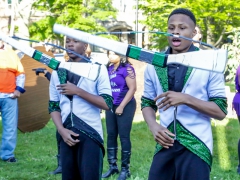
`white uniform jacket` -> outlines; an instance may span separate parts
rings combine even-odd
[[[211,166],[212,162],[212,155],[213,142],[210,117],[195,110],[185,105],[177,105],[176,119],[174,123],[174,113],[175,107],[171,107],[167,110],[159,109],[160,119],[160,124],[168,129],[176,135],[176,139],[183,145],[191,151],[196,154],[205,161]],[[212,101],[216,103],[225,113],[227,108],[225,90],[224,79],[223,74],[197,69],[189,67],[186,74],[184,81],[184,86],[182,92],[204,101]],[[147,107],[151,107],[157,111],[157,108],[153,99],[164,92],[168,91],[168,83],[167,68],[162,68],[151,65],[147,65],[144,76],[144,91],[142,99],[142,108]],[[162,149],[161,145],[157,144],[156,149],[156,153]]]

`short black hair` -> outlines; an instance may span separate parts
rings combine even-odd
[[[169,19],[172,15],[179,14],[183,14],[189,16],[189,17],[194,23],[196,26],[196,19],[194,15],[189,9],[183,8],[178,8],[174,10],[173,10],[168,17],[168,21]]]

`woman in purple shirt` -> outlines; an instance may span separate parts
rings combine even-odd
[[[109,169],[106,173],[102,175],[102,178],[107,178],[114,174],[119,172],[117,165],[117,149],[118,151],[117,139],[118,135],[120,136],[121,146],[121,171],[118,180],[124,180],[130,176],[129,166],[130,162],[131,148],[130,134],[132,123],[136,108],[136,101],[134,97],[134,94],[136,90],[136,77],[134,69],[126,57],[123,57],[109,50],[107,53],[109,60],[109,64],[107,65],[111,86],[112,92],[112,96],[114,99],[113,105],[113,109],[106,112],[107,139],[107,152],[109,165]]]
[[[233,100],[233,106],[235,110],[238,117],[239,123],[240,121],[240,66],[238,66],[235,77],[235,87],[237,92],[236,93]],[[238,144],[238,148],[239,164],[237,169],[237,173],[240,174],[240,140],[239,140]]]

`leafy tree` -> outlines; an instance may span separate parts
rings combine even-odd
[[[225,80],[228,81],[232,82],[234,80],[237,67],[240,65],[240,50],[239,52],[240,46],[240,28],[235,28],[232,33],[228,35],[229,41],[230,39],[229,43],[224,44],[223,47],[224,48],[228,50],[228,62],[225,73]]]
[[[101,20],[105,20],[111,16],[114,17],[116,16],[116,11],[111,4],[111,0],[38,0],[34,5],[35,8],[46,13],[46,17],[37,22],[33,23],[30,27],[30,34],[33,39],[43,40],[58,39],[60,40],[62,36],[55,34],[52,30],[55,23],[61,24],[70,27],[82,30],[90,33],[102,31],[107,31],[101,24]]]
[[[9,31],[10,36],[13,36],[15,34],[17,34],[25,38],[29,38],[29,32],[28,28],[30,23],[30,18],[32,14],[32,5],[38,0],[8,0],[8,4],[11,4],[11,9],[5,9],[5,11],[10,11],[11,16],[10,17],[9,23],[10,33]],[[29,45],[29,42],[21,42],[27,45]]]
[[[203,41],[211,44],[215,46],[219,47],[223,44],[224,40],[230,31],[235,27],[240,27],[240,2],[233,0],[197,0],[140,0],[139,9],[142,10],[146,18],[142,23],[146,24],[150,30],[167,31],[167,19],[170,12],[176,8],[181,7],[190,9],[195,15],[197,20],[197,24],[201,27],[203,34]],[[152,35],[151,41],[153,42],[152,47],[153,48],[161,49],[167,45],[166,37],[161,36],[157,35]]]

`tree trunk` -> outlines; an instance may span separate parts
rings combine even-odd
[[[17,14],[18,12],[18,33],[20,36],[24,38],[29,39],[30,36],[28,28],[30,23],[30,18],[32,14],[32,7],[34,2],[36,2],[36,0],[30,0],[32,1],[26,0],[22,0],[18,5]],[[29,46],[30,44],[29,42],[25,41],[23,43]]]
[[[208,44],[214,45],[215,44],[214,39],[214,37],[211,29],[209,25],[211,24],[211,19],[206,19],[204,20],[207,31],[207,34],[206,39]]]
[[[15,14],[16,4],[16,0],[12,0],[11,9],[11,13],[10,24],[11,22],[10,26],[10,30],[9,35],[12,36],[14,35],[15,25]]]

